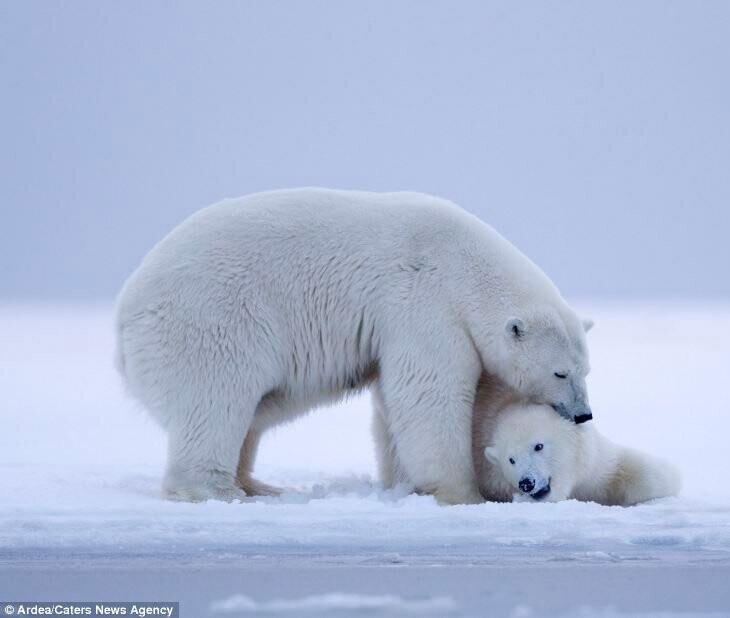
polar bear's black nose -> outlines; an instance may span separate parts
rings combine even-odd
[[[522,492],[527,493],[531,492],[535,487],[534,481],[528,478],[524,478],[519,481],[519,487]]]
[[[581,424],[585,422],[589,421],[593,419],[592,413],[588,412],[590,413],[586,413],[575,416],[574,420],[575,424]]]

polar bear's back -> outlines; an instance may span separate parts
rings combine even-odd
[[[220,245],[230,239],[235,245],[235,251],[256,251],[259,255],[269,249],[274,253],[282,253],[284,241],[287,252],[313,255],[316,248],[330,256],[333,250],[351,253],[364,249],[376,254],[379,248],[403,247],[403,243],[415,238],[433,242],[438,238],[438,230],[459,228],[461,232],[469,225],[479,225],[479,221],[449,201],[432,196],[413,192],[378,193],[359,191],[346,191],[316,188],[304,188],[263,192],[221,201],[195,213],[175,228],[158,246],[162,248],[169,244],[194,240],[199,244]]]
[[[281,280],[280,268],[286,274],[305,265],[322,270],[336,264],[345,269],[365,261],[372,273],[399,266],[419,268],[418,260],[427,257],[445,271],[463,268],[465,256],[476,275],[508,281],[510,289],[521,295],[536,295],[543,301],[562,306],[563,302],[551,281],[534,263],[491,227],[448,200],[416,192],[383,193],[312,188],[302,188],[258,193],[223,201],[196,212],[176,227],[151,250],[125,287],[123,296],[137,280],[148,279],[152,290],[165,288],[183,277],[197,277],[203,285],[208,279],[212,284],[235,277],[267,287]]]
[[[175,286],[197,284],[207,289],[236,280],[243,286],[254,285],[268,289],[281,283],[283,276],[289,285],[300,279],[285,277],[298,270],[321,270],[338,266],[343,269],[367,259],[370,270],[377,270],[379,262],[393,263],[419,250],[418,244],[429,245],[432,252],[439,250],[438,230],[466,229],[470,224],[479,225],[477,220],[469,221],[466,213],[448,201],[417,193],[375,193],[340,191],[313,188],[266,192],[223,201],[196,212],[176,227],[152,249],[129,279],[122,293],[122,301],[137,288],[146,288],[143,293],[170,292]]]

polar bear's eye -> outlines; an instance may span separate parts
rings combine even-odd
[[[509,462],[513,465],[515,464],[515,460],[511,457],[509,458]]]
[[[542,450],[543,450],[544,446],[542,443],[539,443],[535,445],[534,450],[538,452]]]
[[[562,372],[556,372],[555,371],[554,376],[560,379],[564,379],[567,378],[567,374]]]

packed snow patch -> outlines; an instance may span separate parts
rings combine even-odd
[[[423,599],[408,599],[395,595],[382,595],[378,596],[357,594],[331,593],[330,594],[310,596],[296,599],[277,599],[265,602],[258,602],[247,596],[235,595],[212,603],[211,608],[214,612],[227,613],[266,613],[303,615],[329,613],[339,613],[345,611],[349,614],[377,612],[381,615],[389,615],[393,613],[422,615],[429,614],[445,615],[455,612],[458,606],[453,599],[446,597],[434,597]]]

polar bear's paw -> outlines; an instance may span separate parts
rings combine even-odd
[[[479,491],[475,490],[467,492],[458,492],[441,489],[432,493],[440,506],[471,504],[478,504],[484,502],[484,499]]]
[[[280,497],[285,491],[286,489],[266,484],[249,476],[242,478],[238,478],[237,482],[240,488],[244,491],[247,496],[267,496]]]
[[[245,500],[247,496],[244,490],[237,486],[232,476],[216,472],[212,472],[194,476],[192,479],[189,474],[182,477],[168,473],[163,484],[163,497],[168,500],[182,502],[201,502],[209,500],[218,500],[228,502],[241,501]]]
[[[191,488],[185,488],[182,487],[173,489],[163,489],[163,498],[170,501],[179,502],[203,502],[209,500],[217,500],[227,502],[242,501],[248,497],[245,492],[238,488],[223,489],[219,488],[203,488],[199,487]]]

